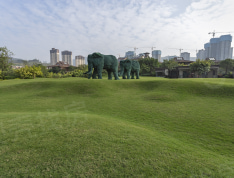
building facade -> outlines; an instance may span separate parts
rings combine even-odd
[[[223,35],[218,38],[214,38],[210,39],[210,42],[205,44],[204,46],[205,50],[205,57],[208,58],[215,58],[217,60],[224,60],[228,58],[232,58],[233,52],[233,48],[231,47],[232,37],[231,35]]]
[[[205,54],[205,58],[209,58],[210,54],[210,43],[206,43],[205,45],[204,43]]]
[[[153,50],[152,53],[152,58],[157,59],[158,59],[159,62],[163,62],[161,60],[161,50]]]
[[[219,45],[220,51],[220,60],[224,60],[228,58],[232,59],[233,52],[233,48],[231,47],[232,37],[231,35],[224,35],[220,37]]]
[[[84,57],[80,55],[76,56],[75,57],[75,66],[77,67],[83,65],[85,65],[85,57]]]
[[[51,51],[50,49],[50,61],[51,65],[55,65],[58,61],[59,63],[59,50],[54,48],[53,47]]]
[[[62,52],[62,61],[66,64],[72,65],[72,52],[67,50],[63,51]]]
[[[185,60],[190,60],[190,53],[186,52],[181,53],[181,54],[180,58],[181,57]]]
[[[198,59],[205,60],[206,58],[206,54],[204,49],[198,50],[198,53],[196,55],[196,59]]]
[[[134,51],[129,51],[125,53],[125,57],[129,59],[131,59],[135,57],[136,55]]]

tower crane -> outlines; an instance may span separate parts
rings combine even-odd
[[[129,48],[133,48],[134,50],[135,55],[136,54],[136,50],[139,48],[136,47],[127,47]]]
[[[154,48],[157,48],[155,47],[140,47],[143,48],[151,48],[152,52]]]
[[[157,47],[152,47],[151,46],[152,52],[154,48],[155,48]]]
[[[180,48],[179,49],[177,48],[168,48],[171,49],[176,49],[180,51],[180,57],[181,55],[181,51],[184,49]]]
[[[232,32],[215,32],[215,29],[213,32],[209,32],[208,34],[212,34],[212,35],[214,39],[215,34],[218,33],[234,33]]]

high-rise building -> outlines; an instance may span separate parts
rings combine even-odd
[[[72,52],[67,50],[63,51],[62,52],[62,61],[66,64],[72,65]]]
[[[78,67],[78,66],[86,64],[85,63],[85,57],[84,57],[80,55],[76,56],[75,57],[75,66]]]
[[[223,35],[218,38],[214,38],[210,39],[210,42],[205,44],[204,46],[205,48],[206,58],[215,58],[217,60],[224,60],[228,58],[232,58],[233,48],[231,47],[232,37],[231,35]]]
[[[208,57],[213,58],[214,58],[218,60],[219,60],[220,56],[219,40],[219,38],[213,38],[211,39],[210,40],[210,56]]]
[[[233,48],[231,47],[232,37],[231,35],[222,35],[220,38],[219,46],[220,50],[219,60],[224,60],[228,58],[232,59]]]
[[[201,49],[200,51],[199,49],[196,55],[196,58],[199,59],[203,60],[206,59],[206,54],[204,49]]]
[[[204,43],[205,53],[205,58],[209,58],[210,56],[210,50],[211,46],[210,43],[206,43],[205,45]]]
[[[181,53],[181,56],[179,57],[183,57],[184,60],[190,60],[190,53],[186,52]]]
[[[135,57],[136,55],[134,51],[129,51],[125,53],[125,57],[129,59],[131,59]]]
[[[163,62],[161,60],[161,50],[153,50],[152,53],[152,58],[157,59],[158,59],[159,62]]]
[[[51,65],[55,65],[58,61],[59,63],[59,50],[54,48],[53,47],[51,51],[50,49],[50,61]]]

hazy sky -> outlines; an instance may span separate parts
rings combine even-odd
[[[68,50],[73,52],[73,58],[77,55],[82,55],[86,57],[89,53],[100,52],[104,54],[112,54],[116,56],[124,56],[126,51],[133,50],[134,47],[138,47],[137,54],[143,52],[151,52],[151,47],[153,46],[162,51],[162,56],[173,55],[179,55],[179,48],[183,48],[183,52],[190,52],[191,56],[195,56],[196,49],[203,49],[204,43],[208,42],[211,37],[208,33],[213,31],[222,32],[234,32],[234,25],[233,21],[234,13],[234,0],[0,0],[0,47],[5,46],[15,54],[14,57],[28,60],[36,58],[40,60],[49,62],[50,58],[49,49],[55,48],[61,51]],[[227,33],[216,33],[217,37]]]

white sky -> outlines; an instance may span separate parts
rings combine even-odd
[[[89,53],[100,52],[104,54],[112,54],[116,56],[124,56],[127,51],[131,50],[135,47],[138,47],[137,54],[144,52],[151,52],[151,47],[153,46],[162,51],[162,56],[173,55],[179,55],[179,48],[185,49],[181,52],[190,52],[191,56],[195,56],[196,49],[203,49],[204,43],[208,42],[211,37],[208,33],[213,31],[220,32],[234,32],[234,23],[231,21],[234,16],[234,0],[123,0],[0,0],[0,47],[5,46],[15,54],[13,57],[29,60],[36,58],[40,60],[49,62],[50,58],[49,50],[55,48],[60,50],[60,55],[62,50],[68,50],[73,52],[73,59],[77,55],[82,55],[86,57]],[[228,33],[217,33],[217,37]]]

